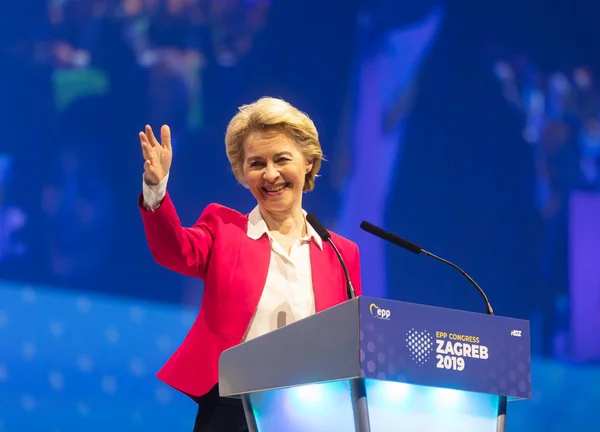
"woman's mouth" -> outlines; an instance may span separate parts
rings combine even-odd
[[[270,196],[277,195],[283,193],[285,189],[289,187],[291,183],[287,182],[276,185],[262,186],[262,190]]]

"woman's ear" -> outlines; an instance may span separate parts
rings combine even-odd
[[[312,159],[311,160],[307,160],[306,165],[306,173],[309,173],[312,169],[314,165],[314,163]]]

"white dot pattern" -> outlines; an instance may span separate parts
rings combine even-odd
[[[89,298],[85,297],[81,297],[77,299],[76,304],[77,311],[83,314],[87,314],[90,311],[91,307],[91,301]]]
[[[416,330],[413,328],[406,333],[406,347],[409,349],[412,360],[420,365],[424,365],[430,358],[433,348],[433,340],[430,334],[425,330]]]
[[[7,323],[7,316],[5,311],[4,310],[0,310],[0,329],[4,327]]]
[[[146,375],[146,367],[144,361],[140,358],[132,358],[130,362],[130,371],[133,376],[137,377],[141,377],[145,375]]]
[[[34,360],[36,356],[36,352],[37,352],[35,344],[29,341],[27,341],[22,343],[22,355],[25,360],[30,361]]]
[[[155,394],[156,398],[161,404],[165,405],[169,404],[172,400],[174,395],[173,391],[167,387],[161,386],[156,389]]]
[[[79,414],[83,417],[87,417],[90,413],[90,410],[87,404],[83,402],[79,401],[77,404],[77,410]]]
[[[51,335],[56,338],[59,338],[63,336],[65,332],[65,328],[64,324],[58,321],[51,321],[49,325],[49,330]]]
[[[54,390],[59,391],[63,389],[65,384],[64,381],[64,377],[62,373],[57,371],[56,371],[49,373],[49,382],[51,386]]]
[[[0,383],[6,382],[8,379],[8,372],[7,368],[4,364],[0,364]]]
[[[94,367],[94,363],[92,359],[90,357],[86,355],[82,355],[77,358],[77,365],[80,371],[86,373],[88,373],[92,371]]]
[[[36,301],[36,294],[34,289],[30,286],[25,286],[22,290],[21,292],[23,300],[28,303],[32,303]]]
[[[125,299],[121,297],[98,296],[32,286],[0,283],[0,432],[34,431],[46,427],[51,431],[72,432],[86,430],[151,430],[188,431],[193,427],[195,408],[188,398],[157,380],[155,374],[182,341],[196,317],[197,307],[185,307]]]
[[[120,336],[119,332],[115,327],[111,326],[105,331],[105,335],[107,342],[113,344],[118,342]]]
[[[101,381],[101,386],[103,390],[103,391],[109,395],[114,395],[116,392],[118,388],[118,383],[116,378],[112,376],[104,376]]]
[[[21,398],[21,405],[23,409],[24,410],[28,412],[33,411],[36,407],[36,401],[34,397],[30,395],[22,395]]]
[[[144,311],[141,307],[135,306],[130,309],[129,313],[131,321],[136,324],[142,324],[144,320]]]

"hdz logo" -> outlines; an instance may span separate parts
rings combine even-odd
[[[511,330],[511,336],[520,337],[522,336],[522,331],[520,330]]]
[[[433,350],[433,341],[431,335],[426,330],[420,331],[413,328],[406,333],[406,345],[409,351],[412,360],[420,366],[425,364],[429,359]]]
[[[376,304],[372,303],[369,308],[371,315],[379,319],[388,320],[390,319],[391,311],[386,309],[382,309],[377,306]]]

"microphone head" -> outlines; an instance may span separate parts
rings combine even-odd
[[[330,233],[329,233],[325,227],[321,224],[313,213],[307,213],[306,219],[308,223],[312,226],[323,241],[328,241],[331,237]]]
[[[423,250],[420,246],[385,230],[366,221],[361,221],[360,228],[367,232],[376,236],[391,243],[401,247],[413,253],[417,254],[421,254]]]
[[[279,311],[277,315],[277,329],[284,327],[287,323],[287,316],[286,312],[282,311]]]

